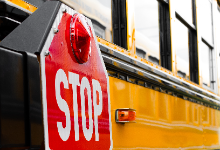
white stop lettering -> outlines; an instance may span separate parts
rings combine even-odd
[[[87,141],[90,141],[92,137],[93,133],[93,128],[92,109],[91,88],[91,87],[87,78],[83,77],[80,85],[79,79],[79,75],[71,72],[68,73],[69,77],[69,83],[67,77],[65,73],[62,69],[59,69],[56,74],[55,81],[56,100],[60,110],[64,112],[66,117],[66,127],[63,127],[62,122],[57,122],[57,126],[58,130],[60,136],[63,141],[67,141],[70,135],[71,127],[70,112],[69,107],[66,101],[61,97],[60,90],[60,85],[62,81],[65,89],[69,89],[69,84],[73,84],[72,85],[73,95],[73,105],[74,119],[75,141],[79,141],[79,132],[78,113],[77,92],[77,86],[80,86],[81,105],[82,119],[82,125],[83,133]],[[95,141],[99,141],[98,122],[98,116],[100,116],[102,112],[102,102],[103,104],[102,92],[101,87],[99,81],[92,79],[93,95],[94,118],[95,132]],[[89,124],[89,128],[87,129],[86,125],[85,104],[85,89],[87,89],[88,101]],[[96,92],[100,93],[99,94],[99,104],[97,104],[97,99]]]

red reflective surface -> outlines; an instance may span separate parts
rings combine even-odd
[[[135,111],[123,110],[118,110],[118,115],[117,113],[118,117],[117,115],[118,121],[135,121],[136,117],[136,112]]]
[[[87,22],[86,23],[85,17],[80,14],[76,14],[72,17],[70,25],[70,31],[71,37],[70,35],[72,49],[77,61],[80,63],[84,63],[88,61],[89,57],[90,49],[91,36],[91,32]]]
[[[110,149],[111,144],[110,139],[109,109],[107,85],[107,80],[103,66],[95,43],[94,36],[91,37],[91,56],[86,63],[79,64],[73,54],[70,41],[70,29],[71,15],[65,13],[62,18],[60,23],[58,27],[59,31],[54,37],[49,49],[50,55],[45,58],[46,89],[47,108],[48,118],[48,133],[49,145],[50,149],[56,150],[69,149],[79,149],[83,150],[98,149]],[[92,114],[89,114],[88,107],[88,89],[85,89],[85,106],[81,106],[80,87],[81,85],[77,87],[78,118],[79,132],[79,140],[75,141],[74,115],[74,111],[73,98],[73,90],[72,86],[69,81],[69,72],[74,73],[79,75],[79,84],[85,76],[88,80],[91,88],[92,110]],[[71,126],[70,134],[67,140],[63,141],[59,135],[57,122],[61,122],[64,128],[66,125],[66,116],[64,112],[60,110],[57,102],[55,84],[55,80],[58,69],[62,69],[65,73],[68,83],[68,88],[64,88],[64,83],[60,82],[60,93],[61,97],[65,100],[68,105],[69,110],[70,114]],[[102,92],[103,101],[102,112],[98,117],[98,125],[99,141],[95,141],[94,109],[93,102],[93,92],[92,79],[97,80],[100,84]],[[90,140],[86,140],[85,136],[83,132],[82,121],[82,107],[85,107],[86,124],[86,128],[89,129],[89,116],[92,117],[93,123],[92,136]],[[100,104],[100,98],[97,103]],[[84,39],[87,39],[86,35]],[[76,43],[76,47],[78,46]]]

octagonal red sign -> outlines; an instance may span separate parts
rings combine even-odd
[[[76,12],[64,5],[60,6],[68,11],[64,13],[60,11],[55,20],[53,26],[53,28],[57,28],[59,32],[54,33],[52,28],[46,41],[41,54],[41,70],[42,88],[43,106],[45,141],[45,149],[59,150],[63,149],[67,150],[72,149],[88,150],[95,149],[110,150],[112,145],[111,134],[110,102],[108,88],[108,78],[105,66],[103,62],[101,54],[97,44],[93,30],[91,27],[91,22],[87,23],[91,32],[87,42],[86,48],[89,44],[90,52],[90,56],[86,58],[86,62],[80,63],[74,55],[71,43],[71,30],[73,30],[73,26],[71,23],[71,18]]]

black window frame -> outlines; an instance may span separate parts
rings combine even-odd
[[[127,49],[127,21],[126,4],[126,0],[112,0],[112,23],[113,39],[113,43],[117,45],[126,49]]]
[[[192,4],[192,23],[188,22],[184,17],[182,17],[180,13],[179,14],[177,10],[176,9],[175,14],[176,18],[184,25],[188,28],[189,52],[189,67],[190,81],[194,82],[195,83],[199,84],[199,77],[198,60],[197,42],[197,36],[196,19],[196,5],[195,0],[191,0]]]
[[[160,38],[159,36],[160,44],[160,59],[161,63],[160,65],[165,68],[171,71],[172,71],[172,63],[171,46],[171,38],[170,33],[171,35],[170,28],[170,21],[169,4],[169,0],[158,0],[159,4],[159,30]]]
[[[209,71],[210,77],[210,87],[205,85],[205,84],[202,83],[202,86],[207,89],[211,91],[215,90],[214,89],[214,82],[215,84],[214,75],[214,70],[213,61],[214,45],[209,42],[202,36],[202,39],[201,39],[204,44],[209,48],[209,55],[210,69],[210,73]]]

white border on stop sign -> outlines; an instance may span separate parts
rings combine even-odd
[[[50,31],[47,38],[42,50],[40,54],[40,60],[41,78],[42,97],[43,109],[43,113],[44,131],[44,138],[45,148],[46,150],[50,150],[49,145],[48,125],[47,114],[47,108],[46,89],[46,84],[45,65],[45,55],[46,51],[48,51],[54,37],[54,30],[56,27],[57,29],[63,15],[63,9],[66,9],[66,13],[67,13],[73,16],[77,12],[71,8],[65,5],[66,4],[61,4],[57,15]],[[108,149],[112,150],[113,146],[112,133],[111,114],[110,98],[109,87],[109,80],[108,75],[106,69],[104,69],[107,80],[108,103],[109,107],[108,106],[109,116],[110,143],[110,148]],[[96,37],[94,37],[97,49],[98,49],[98,53],[100,57],[103,68],[105,68],[105,66],[98,44]],[[87,18],[86,18],[88,22],[94,36],[95,36],[95,33],[92,24],[91,20],[90,20]]]

